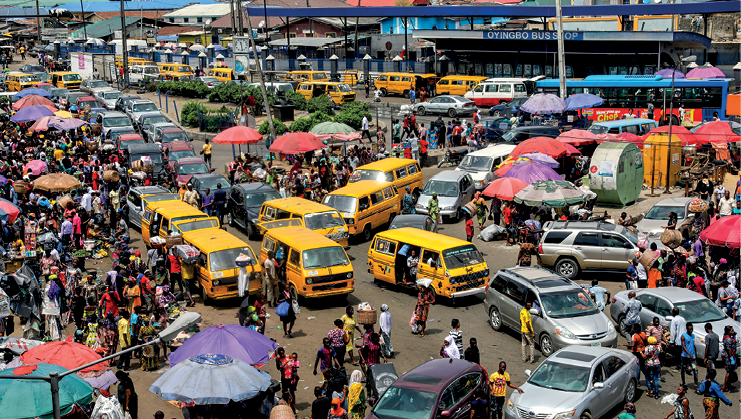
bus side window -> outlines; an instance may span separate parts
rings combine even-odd
[[[275,216],[275,220],[286,219],[292,218],[291,217],[291,213],[281,209],[278,209],[276,212]]]
[[[417,165],[416,163],[408,166],[408,171],[409,175],[412,175],[418,173],[419,170]]]
[[[393,198],[395,194],[391,188],[392,187],[388,187],[383,189],[384,196],[386,200]]]
[[[269,237],[265,237],[263,241],[263,244],[262,248],[267,251],[274,251],[275,249],[275,241]]]
[[[376,205],[384,201],[382,190],[374,193],[370,195],[372,205]]]
[[[291,265],[298,267],[300,263],[300,258],[299,254],[296,250],[292,249],[290,249],[290,254],[288,262]]]
[[[432,251],[428,250],[424,250],[422,256],[421,263],[430,266],[434,268],[441,267],[440,258],[439,253]]]
[[[388,182],[392,182],[395,180],[394,177],[394,173],[392,172],[386,172],[384,173],[385,181]]]
[[[407,176],[407,172],[406,167],[403,167],[396,170],[396,175],[397,179],[401,179],[406,177]]]
[[[359,207],[360,211],[363,211],[369,208],[369,199],[366,195],[366,197],[362,197],[359,201]]]
[[[198,262],[199,266],[204,267],[206,267],[207,257],[207,255],[203,253],[201,253],[198,259]]]

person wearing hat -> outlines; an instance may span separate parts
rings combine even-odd
[[[193,190],[193,187],[191,183],[187,183],[187,190],[184,192],[182,200],[186,203],[194,207],[195,208],[199,209],[199,204],[198,200],[199,196],[198,192]]]
[[[617,419],[636,419],[636,408],[634,404],[632,403],[626,403],[624,407],[625,412],[619,415]]]
[[[660,370],[661,364],[660,359],[660,355],[662,351],[660,343],[655,336],[649,336],[647,339],[647,344],[644,348],[642,356],[645,361],[645,370],[647,381],[648,392],[645,394],[649,397],[659,398],[658,392],[659,388]]]

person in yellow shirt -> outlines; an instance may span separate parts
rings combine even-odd
[[[521,331],[522,353],[522,361],[527,363],[526,348],[529,344],[530,350],[530,363],[534,364],[534,342],[535,336],[532,325],[532,320],[530,312],[532,305],[532,303],[528,301],[520,312]]]
[[[511,384],[509,375],[506,371],[506,362],[502,361],[499,364],[499,369],[494,373],[490,375],[489,382],[489,387],[492,399],[494,419],[502,419],[503,408],[505,403],[506,393],[506,387],[509,387],[522,393],[524,393],[520,388]]]
[[[127,310],[121,310],[120,315],[121,318],[118,323],[118,328],[120,343],[122,350],[126,349],[132,345],[131,338],[131,326],[129,321],[130,315]],[[118,368],[127,371],[131,369],[130,366],[131,352],[120,355],[117,365]]]
[[[58,162],[63,158],[64,154],[64,152],[59,148],[57,148],[54,152],[54,158],[56,162]]]
[[[205,143],[202,148],[201,154],[203,155],[203,159],[206,164],[208,165],[209,169],[211,169],[211,160],[212,146],[209,142],[209,139],[205,139]]]

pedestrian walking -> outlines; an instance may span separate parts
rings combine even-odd
[[[263,265],[265,273],[263,277],[263,294],[267,297],[267,302],[270,307],[277,306],[276,302],[278,295],[278,279],[277,275],[275,255],[273,251],[268,251],[268,255]]]
[[[494,419],[502,419],[503,407],[504,409],[506,394],[506,387],[509,387],[519,392],[521,394],[525,393],[518,387],[511,384],[510,377],[506,370],[506,362],[501,361],[498,366],[498,370],[489,376],[489,386],[491,397],[491,402]]]
[[[625,330],[626,335],[624,336],[629,342],[633,339],[631,333],[633,325],[638,324],[640,327],[640,318],[639,314],[642,310],[642,306],[641,302],[637,300],[635,291],[630,291],[628,295],[629,300],[627,304],[623,307],[622,312],[625,316],[623,322],[626,326]]]
[[[472,242],[472,239],[474,235],[474,225],[473,220],[471,216],[467,211],[465,214],[465,222],[464,226],[465,226],[466,239],[468,242]]]
[[[390,337],[391,331],[391,315],[389,311],[389,307],[385,304],[381,304],[381,313],[379,317],[379,323],[381,342],[382,342],[381,347],[383,355],[387,357],[393,357],[394,352]]]
[[[677,365],[679,366],[681,362],[681,358],[682,346],[681,337],[686,329],[686,320],[682,317],[678,308],[674,307],[672,310],[672,314],[673,318],[670,324],[670,349],[675,360],[677,360]]]
[[[331,346],[336,353],[336,357],[341,367],[344,366],[344,359],[346,350],[346,346],[349,342],[348,336],[343,327],[343,321],[340,319],[336,319],[334,322],[335,328],[329,331],[327,336],[330,340]]]
[[[631,341],[625,346],[628,346],[633,354],[636,358],[639,365],[639,372],[636,378],[637,385],[640,386],[640,373],[643,373],[648,383],[648,375],[645,366],[644,350],[648,343],[647,336],[644,332],[642,332],[640,324],[634,324],[631,328]]]
[[[706,368],[708,371],[715,370],[715,363],[719,355],[719,351],[720,339],[718,335],[713,332],[712,323],[706,323],[704,327],[706,333],[705,342],[705,352],[703,357]]]
[[[660,355],[662,351],[660,343],[653,335],[648,338],[648,345],[644,348],[643,355],[645,362],[645,366],[647,373],[647,383],[648,391],[646,395],[650,397],[659,398],[659,381],[661,364],[660,359]]]
[[[695,390],[697,390],[699,384],[698,381],[698,370],[696,358],[695,337],[692,323],[686,323],[686,332],[681,337],[681,346],[682,350],[680,367],[682,384],[686,384],[685,375],[688,367],[691,370],[694,378]]]
[[[719,402],[721,401],[731,407],[733,404],[723,393],[719,384],[715,381],[716,375],[716,369],[708,371],[705,379],[696,390],[697,393],[703,395],[703,404],[706,419],[719,419]]]
[[[133,382],[129,376],[129,374],[120,370],[115,373],[116,378],[118,379],[117,392],[117,398],[123,410],[133,419],[138,419],[138,396],[135,390]]]
[[[417,326],[417,332],[424,338],[425,334],[426,323],[429,312],[429,306],[435,303],[435,296],[426,285],[420,284],[418,287],[418,296],[414,311],[414,321]]]
[[[414,105],[416,101],[416,93],[413,86],[410,90],[409,93],[408,93],[411,105]]]
[[[436,223],[441,224],[439,217],[440,212],[440,208],[439,201],[437,193],[433,193],[431,199],[428,203],[428,212],[431,219]]]
[[[459,354],[463,354],[463,345],[462,334],[460,331],[460,321],[457,319],[452,319],[451,324],[451,329],[448,335],[454,338],[454,343],[458,349]]]
[[[351,375],[348,388],[348,393],[347,397],[348,401],[348,407],[350,419],[365,419],[366,399],[366,393],[361,381],[363,377],[362,371],[356,370]]]
[[[123,310],[119,313],[121,318],[118,322],[118,332],[122,351],[131,347],[131,326],[129,321],[130,315],[127,310]],[[120,356],[117,364],[117,368],[126,371],[130,370],[131,351]]]
[[[533,328],[531,315],[529,310],[532,308],[532,302],[528,301],[520,312],[521,333],[522,353],[522,358],[523,362],[527,362],[526,347],[529,346],[530,350],[530,364],[534,363],[534,343],[535,336]]]
[[[403,197],[402,201],[403,205],[403,214],[416,214],[415,206],[416,200],[414,196],[411,192],[411,188],[407,185],[405,189],[406,192]]]
[[[369,121],[367,115],[364,115],[362,120],[361,127],[362,132],[361,135],[361,139],[366,137],[367,135],[369,142],[373,143],[372,142],[372,139],[369,130]]]
[[[369,98],[370,88],[370,84],[368,80],[365,80],[364,85],[365,93],[365,97],[368,98]]]
[[[354,314],[354,310],[352,306],[347,306],[345,315],[342,316],[340,320],[343,322],[343,328],[347,336],[346,352],[349,356],[352,364],[356,366],[359,365],[355,360],[353,354],[354,346],[354,334],[355,330],[362,333],[360,329],[357,325],[357,321]]]
[[[212,146],[210,143],[210,139],[206,138],[200,154],[204,155],[203,156],[204,162],[208,165],[209,169],[211,169],[212,151]]]
[[[619,415],[617,419],[636,419],[636,408],[634,404],[632,403],[626,403],[624,407],[625,412]]]
[[[481,192],[477,192],[475,197],[472,201],[476,204],[477,212],[477,216],[479,227],[482,231],[487,217],[488,210],[486,205],[486,201],[484,199],[481,195]]]
[[[679,385],[677,392],[677,397],[674,401],[672,411],[666,415],[664,419],[669,419],[673,415],[675,419],[695,419],[690,408],[688,399],[687,399],[686,395],[688,388],[686,385]]]
[[[452,336],[446,336],[443,344],[440,350],[440,354],[441,358],[460,359],[460,353],[455,343],[455,338]]]
[[[330,340],[326,336],[323,340],[323,346],[318,350],[316,358],[314,365],[313,375],[317,375],[317,367],[320,366],[320,370],[325,381],[329,379],[328,372],[331,368],[334,363],[339,369],[339,364],[336,358],[336,354],[330,345]]]
[[[725,391],[730,391],[734,389],[731,383],[738,381],[738,376],[736,372],[738,362],[737,353],[738,344],[736,338],[736,333],[733,326],[727,325],[724,329],[722,357],[726,373],[722,390]]]
[[[314,389],[314,394],[316,399],[312,402],[311,409],[311,414],[310,419],[326,419],[328,415],[330,409],[331,401],[326,395],[323,390],[322,386],[316,386]]]
[[[278,285],[279,292],[277,304],[280,304],[284,302],[288,304],[288,313],[284,316],[279,316],[283,326],[284,333],[284,337],[292,338],[292,329],[295,323],[296,317],[293,307],[293,300],[287,285],[285,282],[279,282]]]

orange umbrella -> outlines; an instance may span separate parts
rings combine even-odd
[[[39,363],[44,363],[58,365],[70,370],[101,359],[101,356],[92,349],[85,345],[74,342],[62,341],[55,341],[43,344],[33,348],[21,355],[21,361],[26,364]],[[105,361],[80,371],[84,373],[94,371],[107,369],[109,363]]]
[[[12,105],[12,109],[19,110],[27,106],[31,106],[38,105],[45,106],[54,112],[58,111],[57,110],[53,102],[46,98],[36,95],[30,95],[22,98]]]
[[[482,193],[487,196],[509,201],[513,199],[516,193],[523,189],[528,185],[526,182],[516,178],[508,177],[497,179],[487,186]]]

